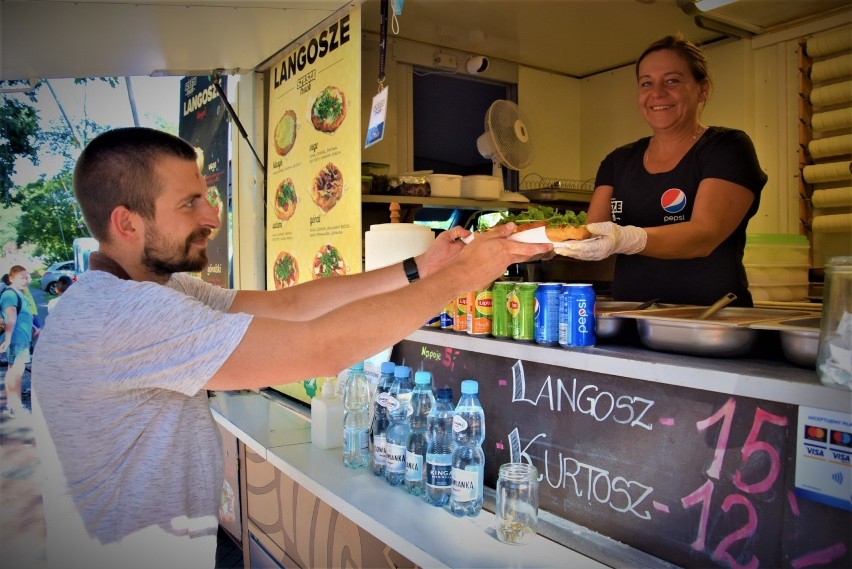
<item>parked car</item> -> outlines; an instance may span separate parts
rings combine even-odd
[[[53,263],[43,274],[41,280],[41,285],[44,290],[50,294],[56,294],[56,283],[60,276],[66,275],[74,279],[76,276],[75,268],[73,260]]]

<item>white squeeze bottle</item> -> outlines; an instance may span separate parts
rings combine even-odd
[[[319,395],[312,398],[311,403],[311,442],[317,447],[323,449],[330,449],[342,447],[343,442],[341,435],[343,431],[343,416],[344,412],[342,398],[336,394],[336,382],[332,379],[327,379],[323,384]]]

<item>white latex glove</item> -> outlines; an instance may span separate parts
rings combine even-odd
[[[581,260],[592,261],[604,259],[616,253],[627,254],[639,253],[645,248],[647,240],[647,234],[644,229],[634,226],[621,226],[611,222],[587,223],[586,228],[596,238],[582,241],[568,241],[556,248],[558,254]]]

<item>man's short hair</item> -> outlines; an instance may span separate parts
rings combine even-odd
[[[179,137],[154,129],[138,127],[130,127],[108,131],[96,137],[86,146],[76,164],[74,172],[74,192],[89,230],[94,238],[107,243],[110,216],[116,207],[123,206],[147,219],[153,219],[155,211],[155,201],[162,189],[162,181],[155,175],[155,166],[161,158],[170,157],[192,161],[196,160],[195,148]]]

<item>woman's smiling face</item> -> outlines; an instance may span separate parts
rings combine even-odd
[[[640,110],[646,122],[655,132],[665,131],[692,130],[697,123],[699,104],[705,100],[707,86],[695,80],[686,61],[674,51],[665,49],[648,53],[639,65],[638,76],[638,102]]]

